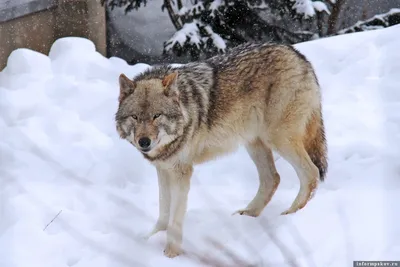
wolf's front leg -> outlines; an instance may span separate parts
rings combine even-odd
[[[168,173],[167,171],[157,167],[158,182],[159,190],[159,216],[157,222],[153,228],[153,230],[144,237],[148,239],[152,236],[160,231],[164,231],[168,229],[167,228],[169,221],[170,215],[171,193],[170,183]]]
[[[190,187],[190,179],[193,171],[193,167],[189,165],[180,165],[171,170],[170,181],[172,202],[174,208],[171,214],[172,218],[171,222],[168,227],[167,232],[167,242],[166,247],[164,251],[165,256],[172,258],[180,254],[183,236],[182,230],[184,219],[186,213],[188,196],[189,191]]]

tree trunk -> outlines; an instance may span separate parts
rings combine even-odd
[[[182,26],[178,20],[178,18],[174,11],[170,0],[164,0],[164,5],[166,8],[168,12],[170,18],[176,30],[180,30],[182,27]]]
[[[333,7],[331,14],[328,19],[328,26],[327,35],[331,35],[335,33],[338,20],[340,13],[347,0],[337,0]]]
[[[317,25],[318,33],[319,37],[323,37],[324,36],[323,27],[323,16],[322,12],[317,12]]]

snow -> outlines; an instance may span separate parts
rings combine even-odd
[[[189,23],[185,23],[181,29],[175,32],[173,36],[166,42],[165,50],[167,51],[173,48],[176,43],[177,45],[177,43],[183,47],[186,41],[187,41],[187,37],[189,37],[189,41],[191,44],[195,44],[198,48],[200,47],[201,39],[198,26],[196,25],[199,23],[197,20],[193,20],[195,21]]]
[[[203,3],[200,2],[200,3],[195,4],[189,7],[186,12],[193,16],[196,15],[200,14],[203,9],[204,11],[204,7]]]
[[[213,44],[220,52],[224,52],[226,48],[226,44],[223,38],[219,34],[215,33],[209,25],[205,25],[197,20],[193,20],[195,21],[189,23],[185,23],[182,28],[175,33],[166,43],[165,49],[166,51],[171,50],[178,43],[182,48],[187,41],[191,44],[195,44],[199,49],[201,44],[206,43],[207,39],[211,38]],[[207,32],[209,36],[201,38],[199,26],[204,26],[204,28]]]
[[[316,11],[321,12],[325,11],[326,13],[330,15],[330,12],[328,8],[325,3],[324,3],[320,1],[313,1],[312,4],[315,10],[318,10]]]
[[[309,17],[313,17],[315,14],[314,6],[313,5],[311,0],[290,0],[294,3],[292,8],[295,9],[298,14],[300,14],[304,15],[305,18]]]
[[[215,11],[218,11],[218,8],[223,4],[222,1],[223,0],[214,0],[210,5],[209,9],[211,12],[212,15]]]
[[[209,35],[210,35],[214,45],[218,50],[224,52],[226,48],[226,44],[222,37],[213,31],[211,27],[207,25],[206,27],[205,25],[205,29]]]
[[[388,13],[389,15],[392,14],[399,13],[400,12],[400,8],[394,8],[390,9]]]
[[[183,6],[178,12],[177,14],[180,16],[183,16],[189,12],[189,9],[187,7]]]
[[[38,73],[36,74],[47,73],[45,74],[51,73],[51,60],[47,56],[40,53],[23,48],[21,48],[19,53],[14,53],[9,56],[8,61],[8,70],[10,74],[33,74]],[[37,65],[40,64],[40,66]]]
[[[331,13],[330,12],[326,4],[321,1],[301,0],[290,0],[294,3],[292,8],[296,10],[297,13],[302,15],[306,18],[309,17],[313,17],[315,14],[315,10],[319,12],[325,11],[329,14]]]
[[[146,64],[129,65],[119,58],[106,59],[96,52],[92,43],[86,39],[69,37],[56,40],[48,57],[26,49],[17,49],[10,55],[7,66],[0,75],[0,267],[62,267],[183,266],[187,267],[204,265],[184,255],[171,259],[164,257],[162,252],[166,233],[160,233],[145,242],[142,237],[153,228],[158,212],[158,192],[156,171],[136,150],[117,136],[114,120],[118,95],[118,74],[123,73],[130,77],[150,67]],[[400,54],[396,53],[400,44],[400,25],[385,29],[326,38],[295,45],[314,65],[322,87],[323,109],[329,147],[329,169],[325,184],[321,184],[316,195],[305,208],[293,215],[283,216],[278,215],[289,206],[296,196],[299,184],[293,168],[281,158],[276,161],[281,183],[273,199],[259,218],[231,216],[232,212],[245,206],[255,194],[258,184],[257,171],[244,149],[213,162],[196,167],[193,177],[184,229],[184,249],[224,260],[223,253],[207,244],[204,238],[211,237],[223,244],[250,263],[260,261],[269,266],[289,266],[288,260],[293,260],[300,266],[350,266],[352,260],[397,260],[400,253],[400,227],[399,223],[400,197],[399,162],[400,152]]]

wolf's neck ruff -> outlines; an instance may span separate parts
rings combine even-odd
[[[160,147],[158,152],[155,156],[151,156],[145,153],[142,153],[145,158],[150,161],[154,161],[159,160],[164,161],[177,154],[178,151],[183,148],[183,147],[187,141],[189,136],[190,129],[192,126],[192,120],[189,120],[188,124],[187,125],[184,129],[184,133],[181,135],[175,138],[174,140],[167,144]]]

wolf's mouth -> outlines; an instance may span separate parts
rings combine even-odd
[[[141,149],[143,148],[139,149],[142,151],[140,152],[146,153],[150,152],[151,148]]]

